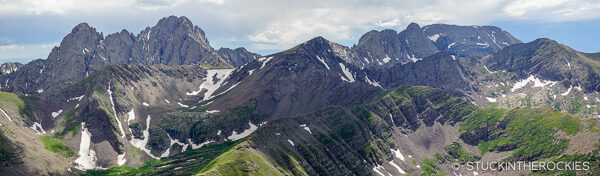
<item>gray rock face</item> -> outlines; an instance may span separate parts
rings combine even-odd
[[[10,74],[2,76],[2,81],[4,84],[3,89],[7,91],[26,94],[41,93],[48,90],[59,90],[75,83],[83,79],[88,74],[87,69],[89,61],[91,60],[98,44],[103,39],[102,35],[85,23],[81,23],[72,29],[71,33],[64,38],[59,47],[54,47],[46,60],[36,60],[27,64],[17,71]]]
[[[248,51],[245,48],[241,47],[240,48],[232,49],[234,50],[227,48],[220,48],[217,52],[226,62],[230,64],[234,67],[239,67],[251,61],[260,57],[260,55],[258,54],[252,53]]]
[[[161,19],[154,27],[145,29],[136,37],[136,41],[132,50],[132,59],[140,63],[148,65],[158,64],[171,65],[197,64],[221,67],[230,67],[230,64],[226,63],[210,46],[203,31],[196,26],[193,26],[190,20],[185,17],[179,17],[171,16]]]
[[[376,70],[368,70],[368,76],[376,80],[385,88],[392,88],[404,85],[410,85],[427,86],[439,88],[457,96],[463,96],[467,94],[467,92],[472,91],[469,80],[471,79],[469,75],[464,73],[467,71],[463,69],[457,60],[453,59],[447,52],[440,52],[417,62],[394,66],[389,68]]]
[[[53,49],[46,60],[35,62],[25,65],[23,69],[14,70],[9,74],[4,74],[0,79],[5,84],[1,87],[6,91],[25,94],[41,93],[45,91],[56,91],[67,87],[91,75],[108,65],[117,64],[137,64],[152,65],[156,64],[171,65],[178,65],[197,64],[209,67],[229,68],[233,66],[211,47],[202,30],[198,27],[193,25],[190,20],[185,17],[170,16],[162,19],[153,27],[149,27],[140,32],[137,36],[125,30],[103,37],[103,34],[98,32],[86,23],[79,24],[64,38],[59,47]],[[223,54],[228,60],[235,61],[235,65],[242,65],[258,56],[243,49],[237,49],[227,53],[224,48]]]
[[[103,68],[104,66],[112,64],[127,64],[132,63],[132,59],[131,50],[135,41],[134,35],[123,29],[121,32],[113,34],[108,35],[105,39],[101,41],[97,47],[96,52],[92,58],[88,67],[89,72],[93,73]]]
[[[3,64],[0,66],[0,72],[2,75],[6,75],[11,73],[14,72],[18,71],[23,65],[20,63],[12,62],[8,62]]]

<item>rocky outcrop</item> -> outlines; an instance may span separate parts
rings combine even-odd
[[[220,56],[228,63],[232,65],[234,67],[239,67],[247,63],[260,57],[260,55],[258,54],[252,53],[248,51],[245,48],[242,47],[234,49],[233,50],[228,48],[221,48],[217,51]]]
[[[441,52],[416,62],[403,65],[398,65],[385,69],[367,70],[369,77],[377,81],[386,88],[391,88],[403,85],[414,85],[427,86],[439,88],[457,96],[461,96],[468,95],[468,92],[472,91],[470,84],[470,80],[475,79],[468,74],[468,70],[464,70],[457,60],[446,52]]]
[[[18,71],[23,65],[20,63],[12,62],[8,62],[3,64],[0,66],[0,72],[2,75],[6,75],[11,73],[14,72]]]

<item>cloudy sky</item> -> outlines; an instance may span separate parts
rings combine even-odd
[[[86,22],[106,35],[125,29],[136,34],[147,26],[153,26],[160,18],[171,15],[185,16],[205,31],[208,38],[214,48],[227,47],[245,47],[251,51],[266,54],[288,48],[317,36],[322,36],[332,41],[350,46],[356,43],[362,34],[371,30],[391,29],[402,30],[411,22],[417,22],[422,26],[434,23],[443,23],[465,25],[493,25],[501,27],[525,42],[544,37],[551,38],[584,52],[600,52],[600,35],[596,32],[600,27],[600,0],[406,0],[106,0],[102,1],[86,0],[0,0],[0,62],[17,60],[23,62],[37,58],[46,58],[52,47],[58,45],[63,37],[78,23]]]

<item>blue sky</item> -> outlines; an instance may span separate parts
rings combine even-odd
[[[171,15],[185,16],[205,31],[208,39],[214,48],[225,47],[245,47],[250,51],[267,54],[286,49],[317,36],[322,36],[332,41],[351,46],[357,42],[361,35],[371,30],[392,29],[399,31],[404,29],[410,22],[417,22],[422,26],[435,23],[466,25],[494,25],[502,28],[525,42],[544,37],[553,39],[584,52],[600,52],[600,45],[596,44],[600,37],[596,31],[600,26],[600,2],[596,0],[433,0],[411,1],[387,0],[306,0],[302,1],[288,0],[106,0],[102,1],[90,0],[13,0],[0,2],[0,62],[13,61],[25,62],[37,58],[45,59],[53,46],[57,46],[65,35],[69,33],[72,27],[81,22],[86,22],[106,35],[125,29],[136,34],[147,26],[153,26],[160,18]]]

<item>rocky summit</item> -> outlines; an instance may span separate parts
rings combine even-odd
[[[502,29],[492,26],[464,26],[437,24],[422,26],[412,23],[400,32],[389,29],[366,32],[351,48],[320,37],[315,37],[286,50],[262,56],[242,48],[212,48],[202,29],[185,17],[169,16],[135,34],[125,30],[105,36],[85,22],[75,26],[57,47],[53,48],[46,59],[38,59],[26,64],[5,63],[0,68],[0,175],[383,175],[599,175],[600,107],[600,54],[580,52],[556,41],[544,38],[524,43]],[[585,162],[589,168],[578,170],[503,170],[467,169],[468,162],[518,162]]]

